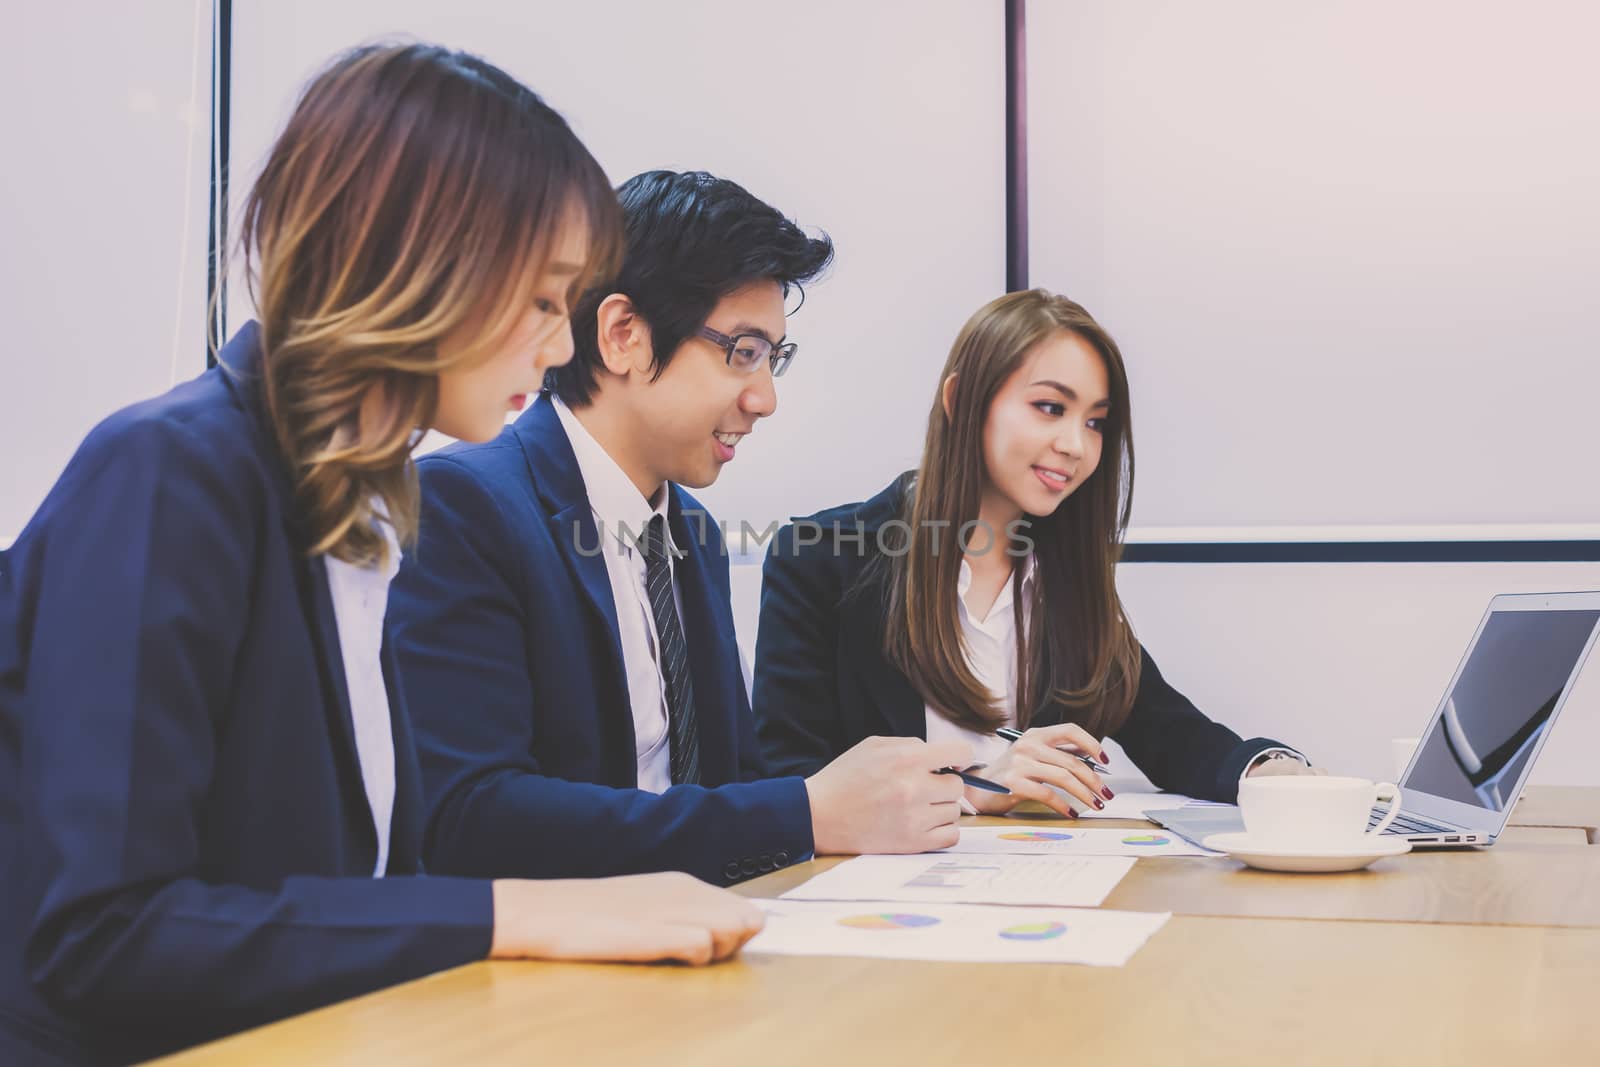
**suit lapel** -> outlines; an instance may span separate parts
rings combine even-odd
[[[355,822],[365,828],[368,870],[377,855],[377,835],[362,779],[346,676],[324,557],[302,557],[295,568],[301,604],[314,652],[336,760],[342,771],[340,781],[347,807],[366,814]],[[237,401],[248,414],[259,452],[273,458],[268,492],[277,498],[277,506],[290,543],[299,551],[306,538],[295,503],[293,484],[268,420],[260,382],[262,358],[258,323],[248,321],[218,353],[218,362]]]
[[[609,637],[608,646],[612,660],[613,673],[622,673],[624,664],[617,611],[600,543],[601,534],[594,521],[592,507],[584,500],[561,509],[550,519],[550,533],[564,562],[579,588],[587,610],[603,625]]]
[[[346,771],[340,776],[348,806],[365,814],[359,822],[366,829],[369,852],[368,868],[376,856],[377,842],[376,829],[362,779],[349,692],[325,559],[321,555],[306,559],[300,568],[302,585],[302,603],[306,608],[329,727],[337,762]]]
[[[582,609],[590,622],[602,629],[608,662],[589,665],[596,687],[601,689],[599,706],[621,709],[603,728],[617,739],[606,755],[617,781],[637,781],[634,727],[616,607],[602,550],[601,538],[574,453],[550,397],[544,396],[514,424],[514,432],[521,443],[534,491],[548,520],[548,534],[580,594]]]
[[[882,724],[866,723],[869,733],[883,732],[892,736],[926,737],[925,703],[905,675],[885,658],[882,652],[885,633],[883,604],[885,591],[882,568],[873,567],[865,583],[851,589],[848,595],[852,601],[843,605],[840,633],[841,655],[851,664],[867,690],[873,708],[882,718]]]
[[[421,845],[425,815],[421,793],[420,771],[414,739],[409,724],[409,712],[403,701],[403,694],[395,680],[399,675],[386,637],[381,652],[384,680],[391,711],[391,726],[395,755],[395,791],[391,822],[388,874],[412,874],[421,871]]]

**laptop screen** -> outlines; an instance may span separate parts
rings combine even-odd
[[[1600,610],[1522,610],[1492,612],[1425,738],[1401,786],[1494,811],[1503,811],[1516,800],[1519,783],[1600,616]]]

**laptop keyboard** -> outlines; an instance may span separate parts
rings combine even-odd
[[[1385,835],[1440,834],[1454,832],[1449,828],[1431,823],[1427,821],[1401,812],[1384,832]],[[1374,807],[1369,816],[1369,828],[1376,826],[1387,813],[1387,809]]]

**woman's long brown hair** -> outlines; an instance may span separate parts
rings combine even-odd
[[[956,376],[950,412],[946,413],[940,388],[932,405],[921,463],[901,517],[912,531],[902,553],[883,556],[889,571],[885,654],[913,683],[927,702],[959,726],[985,733],[1006,722],[1008,709],[973,675],[960,629],[958,584],[962,553],[952,535],[978,516],[987,477],[983,431],[994,397],[1035,345],[1062,330],[1079,336],[1101,356],[1108,377],[1111,404],[1104,423],[1102,460],[1092,475],[1049,516],[1024,516],[1036,566],[1029,626],[1024,627],[1023,567],[1014,567],[1013,582],[1017,645],[1017,723],[1024,729],[1033,721],[1074,721],[1099,737],[1112,732],[1126,716],[1139,685],[1140,647],[1122,613],[1114,578],[1131,506],[1133,455],[1128,383],[1120,351],[1112,338],[1081,306],[1061,296],[1038,289],[1007,294],[982,308],[961,329],[939,379]]]
[[[574,294],[615,265],[621,217],[604,172],[559,116],[517,80],[475,56],[425,44],[366,46],[340,55],[307,86],[244,206],[240,242],[260,322],[264,404],[291,474],[305,550],[363,564],[384,558],[388,548],[378,522],[389,521],[403,545],[414,539],[419,505],[411,445],[434,418],[440,371],[485,359],[535,299],[532,290],[565,227],[585,227],[590,235],[588,271],[573,284]]]

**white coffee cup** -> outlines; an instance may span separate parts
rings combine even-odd
[[[1405,772],[1420,741],[1416,736],[1407,738],[1391,738],[1391,753],[1394,766],[1394,774],[1397,780],[1403,777]]]
[[[1359,847],[1365,838],[1380,836],[1394,819],[1400,807],[1401,792],[1393,783],[1375,783],[1363,778],[1325,776],[1274,776],[1246,778],[1239,786],[1238,801],[1250,839],[1266,847],[1306,850],[1328,849],[1333,850]],[[1389,801],[1389,808],[1381,821],[1369,831],[1367,827],[1372,806],[1379,801]]]

